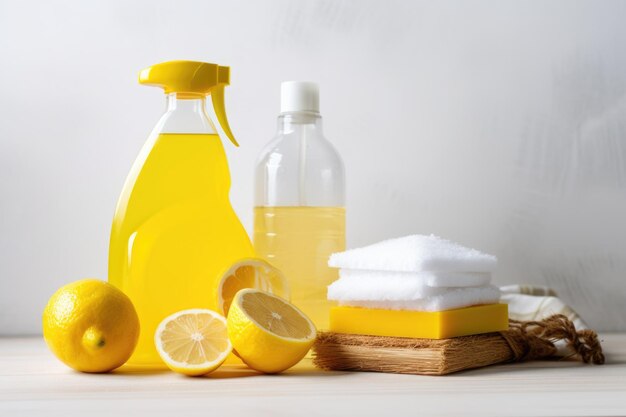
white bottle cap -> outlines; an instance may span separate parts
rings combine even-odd
[[[292,81],[281,82],[281,113],[290,112],[297,112],[302,111],[319,113],[319,88],[317,84],[312,82]]]

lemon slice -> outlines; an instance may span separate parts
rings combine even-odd
[[[226,320],[220,315],[210,310],[202,309],[192,309],[178,312],[167,317],[159,325],[155,334],[155,343],[158,353],[169,368],[177,372],[193,376],[204,375],[216,369],[221,365],[232,350],[232,346],[227,333]]]
[[[316,328],[309,318],[297,308],[285,300],[265,292],[254,289],[243,289],[236,294],[230,307],[227,322],[229,338],[241,359],[251,368],[266,373],[276,373],[285,370],[299,362],[308,352],[316,337]]]
[[[289,299],[289,291],[287,281],[282,272],[264,260],[256,258],[247,258],[238,261],[231,265],[223,274],[217,288],[217,300],[218,310],[226,317],[235,294],[240,290],[247,288],[254,288]]]

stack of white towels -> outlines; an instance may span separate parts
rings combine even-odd
[[[497,265],[497,258],[432,235],[413,235],[389,240],[368,246],[330,255],[329,266],[339,268],[339,279],[328,287],[328,299],[337,301],[339,305],[392,310],[438,311],[467,307],[473,305],[499,303],[501,290],[490,284],[491,276]]]

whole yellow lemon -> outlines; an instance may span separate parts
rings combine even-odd
[[[84,279],[61,287],[49,300],[43,314],[43,336],[49,348],[62,362],[74,369],[84,372],[107,372],[124,364],[132,354],[139,336],[139,321],[136,311],[129,298],[121,291],[112,285],[96,279]]]

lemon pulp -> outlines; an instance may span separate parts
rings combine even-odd
[[[262,327],[275,334],[282,337],[300,339],[310,337],[313,331],[308,319],[283,300],[260,292],[252,292],[242,295],[241,304],[242,309],[246,311],[250,318]]]

